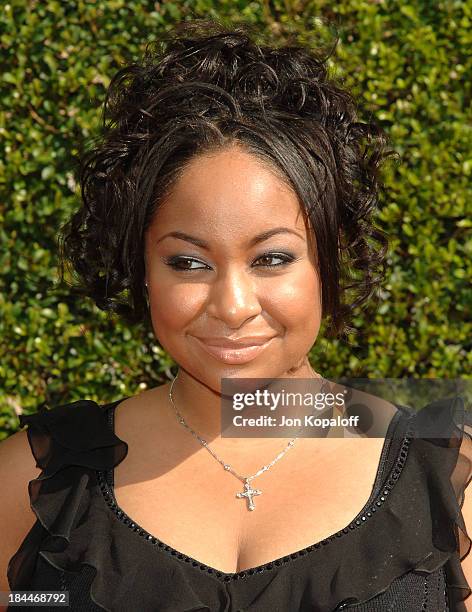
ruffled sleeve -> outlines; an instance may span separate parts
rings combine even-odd
[[[65,466],[72,465],[79,465],[96,469],[110,469],[122,461],[127,453],[127,444],[118,438],[108,426],[104,409],[95,402],[90,400],[81,400],[56,407],[51,410],[43,410],[37,413],[29,415],[23,415],[19,417],[21,427],[28,425],[27,433],[31,449],[36,461],[37,467],[42,470],[41,479],[49,477]]]
[[[471,593],[471,587],[464,573],[461,562],[470,552],[472,542],[467,529],[462,511],[467,489],[472,477],[472,415],[465,407],[463,397],[457,396],[451,399],[444,399],[433,402],[418,412],[415,419],[416,448],[418,461],[423,470],[423,476],[430,495],[430,509],[432,517],[432,542],[436,550],[451,554],[445,565],[447,587],[451,611],[466,611],[463,602]],[[424,561],[423,569],[428,572],[428,561]],[[430,562],[434,559],[434,555],[430,555]],[[469,489],[468,496],[472,495]]]
[[[81,400],[20,417],[20,427],[28,426],[27,434],[32,453],[42,473],[28,484],[31,507],[38,519],[9,563],[7,572],[10,588],[16,590],[27,589],[31,583],[37,557],[40,552],[46,557],[47,551],[56,551],[66,548],[71,532],[87,508],[92,489],[95,483],[94,471],[110,469],[120,463],[126,456],[128,449],[126,442],[120,440],[108,426],[104,408],[92,400]]]

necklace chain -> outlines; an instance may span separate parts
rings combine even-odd
[[[298,437],[292,438],[288,443],[285,449],[279,453],[275,459],[268,464],[259,469],[255,474],[247,477],[241,475],[234,470],[231,465],[222,460],[208,445],[207,441],[200,437],[186,422],[184,418],[177,409],[173,400],[172,391],[174,383],[178,376],[178,372],[172,381],[169,393],[169,398],[173,406],[179,422],[197,439],[200,443],[223,467],[227,471],[231,473],[240,480],[245,483],[248,483],[272,467],[277,461],[281,459],[284,455],[295,443]]]

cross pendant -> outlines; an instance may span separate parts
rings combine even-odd
[[[248,509],[252,511],[255,507],[253,499],[253,496],[258,495],[262,493],[261,491],[256,489],[252,489],[249,481],[245,478],[244,487],[244,492],[240,492],[236,494],[236,498],[247,498],[248,504]]]

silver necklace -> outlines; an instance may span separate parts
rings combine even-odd
[[[188,429],[191,433],[210,454],[222,465],[224,469],[232,474],[244,483],[244,491],[236,493],[236,498],[246,498],[248,510],[253,511],[255,506],[253,497],[262,494],[261,489],[252,489],[250,482],[258,476],[272,467],[295,443],[298,437],[291,439],[284,450],[271,462],[260,469],[253,475],[245,477],[239,474],[228,464],[221,459],[211,450],[206,441],[199,436],[193,429],[189,427],[185,420],[176,407],[173,400],[172,393],[173,386],[178,375],[178,372],[171,384],[169,392],[169,398],[176,413],[178,419],[181,424]]]

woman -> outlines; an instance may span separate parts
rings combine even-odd
[[[181,23],[168,37],[167,44],[138,64],[122,69],[111,83],[107,104],[108,123],[101,142],[84,162],[81,179],[84,204],[64,230],[63,251],[81,277],[81,289],[103,309],[116,312],[130,322],[150,322],[156,338],[178,365],[177,377],[167,384],[103,406],[86,399],[21,418],[41,474],[34,470],[25,431],[14,435],[1,446],[2,480],[10,492],[0,511],[8,532],[0,559],[11,590],[68,591],[71,610],[166,611],[420,610],[458,609],[470,591],[460,561],[470,546],[459,504],[470,474],[458,460],[458,432],[462,457],[466,459],[471,439],[455,426],[451,401],[433,402],[429,414],[448,427],[442,440],[414,437],[416,418],[406,409],[383,401],[384,437],[326,435],[286,441],[278,437],[228,438],[221,435],[220,405],[223,378],[322,379],[311,367],[307,356],[326,317],[329,335],[343,335],[355,308],[367,305],[382,277],[387,240],[371,221],[377,202],[379,165],[388,154],[380,128],[357,120],[354,100],[327,75],[327,57],[304,48],[258,46],[244,29],[229,31],[213,23]]]

